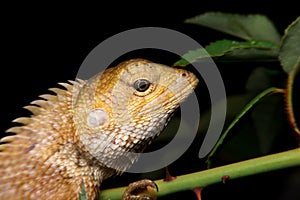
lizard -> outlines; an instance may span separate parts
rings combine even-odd
[[[137,156],[133,156],[130,152],[143,152],[148,145],[159,135],[167,124],[172,114],[192,92],[198,84],[198,79],[193,73],[183,69],[174,68],[139,58],[135,58],[122,62],[99,73],[87,80],[78,79],[59,84],[64,87],[49,88],[53,93],[41,95],[39,99],[24,107],[32,113],[29,117],[19,117],[12,122],[19,123],[6,131],[13,134],[0,139],[0,199],[78,199],[83,183],[87,199],[96,199],[99,195],[101,183],[110,176],[121,174],[137,160]],[[150,197],[133,194],[134,188],[130,188],[122,199],[151,199]],[[152,183],[146,180],[132,185],[137,188],[154,187]]]

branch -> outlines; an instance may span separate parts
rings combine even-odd
[[[300,148],[256,158],[231,164],[202,171],[185,175],[179,176],[174,180],[170,182],[164,182],[163,180],[159,180],[155,181],[159,189],[158,196],[164,196],[173,193],[188,190],[192,190],[198,187],[205,187],[213,184],[222,182],[222,177],[227,176],[231,177],[229,179],[234,179],[257,174],[296,166],[300,166]],[[126,187],[117,188],[104,190],[100,193],[100,200],[115,200],[120,199]]]

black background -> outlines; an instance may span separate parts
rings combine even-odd
[[[182,23],[185,19],[210,11],[218,11],[245,14],[265,14],[272,20],[281,34],[288,25],[299,16],[299,10],[297,4],[286,1],[239,1],[235,2],[229,1],[199,1],[190,2],[186,1],[170,2],[139,1],[134,3],[116,1],[94,4],[72,3],[64,5],[60,4],[44,4],[12,3],[8,5],[2,5],[1,20],[1,65],[0,70],[1,76],[0,80],[1,92],[0,117],[0,130],[1,134],[12,125],[11,120],[28,113],[21,108],[36,99],[38,95],[46,93],[48,88],[55,87],[57,82],[61,82],[75,78],[78,69],[84,59],[92,49],[104,40],[113,35],[132,28],[150,26],[170,28],[181,32],[192,37],[204,46],[212,41],[226,37],[225,35],[209,29],[193,25]],[[282,184],[285,175],[294,171],[289,169],[277,173],[280,185],[276,184],[276,178],[271,181],[267,181],[275,175],[269,174],[259,178],[255,176],[236,183],[234,187],[223,187],[216,189],[212,186],[208,191],[205,199],[217,198],[216,193],[221,190],[220,195],[227,199],[232,199],[256,197],[258,199],[269,196],[275,199],[285,198],[296,199],[295,194]],[[233,93],[239,90],[239,80],[233,72],[230,76],[227,74],[229,86],[236,85],[237,89],[227,90]],[[175,62],[158,54],[145,56],[161,63],[168,64]],[[275,194],[279,192],[287,195],[280,198]],[[245,196],[236,195],[241,191]]]

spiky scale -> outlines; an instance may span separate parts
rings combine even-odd
[[[73,86],[67,83],[57,83],[60,85],[64,87],[65,89],[70,90],[74,87]]]
[[[58,95],[65,95],[66,91],[62,89],[58,88],[49,88],[48,90],[52,91],[53,92]]]
[[[33,115],[39,115],[41,113],[42,109],[36,106],[32,105],[27,105],[29,106],[24,106],[23,108],[31,112],[32,112]]]
[[[38,96],[46,100],[51,101],[57,101],[57,96],[48,94],[45,94]]]
[[[28,137],[21,135],[10,135],[12,136],[7,136],[0,139],[0,142],[11,142],[18,139],[28,139]],[[9,131],[7,132],[11,132],[13,131]]]
[[[40,100],[35,100],[31,102],[31,104],[39,106],[45,108],[49,108],[53,107],[51,103],[51,102],[44,100],[42,100],[38,99]]]
[[[17,133],[17,134],[22,132],[23,131],[23,127],[21,126],[15,126],[17,127],[12,127],[6,130],[7,133],[10,133],[8,132],[13,133]]]
[[[82,79],[76,78],[76,81],[70,80],[68,81],[74,85],[79,84],[84,84],[88,81]]]
[[[29,117],[20,117],[15,119],[11,122],[17,123],[21,123],[20,124],[26,125],[30,123],[32,123],[33,119]]]

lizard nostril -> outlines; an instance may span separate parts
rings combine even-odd
[[[182,75],[182,77],[187,77],[188,76],[187,73],[183,72]]]

